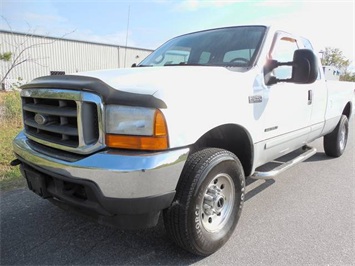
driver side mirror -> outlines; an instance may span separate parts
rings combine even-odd
[[[294,52],[293,61],[291,62],[279,62],[275,60],[269,60],[264,68],[265,78],[267,79],[266,84],[269,85],[273,85],[279,82],[284,82],[300,84],[310,84],[316,81],[318,74],[318,62],[316,56],[312,50],[306,49],[299,49]],[[276,77],[270,75],[272,70],[281,66],[292,66],[292,77],[289,79],[279,79]]]

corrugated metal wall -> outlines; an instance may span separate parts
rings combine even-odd
[[[54,38],[35,35],[28,35],[20,33],[13,33],[5,31],[0,31],[1,42],[0,45],[0,53],[8,52],[12,52],[12,59],[20,55],[18,62],[26,61],[13,69],[8,77],[10,81],[19,78],[28,81],[40,76],[49,75],[51,71],[65,71],[66,74],[92,70],[116,68],[129,67],[134,63],[138,63],[151,53],[151,50],[130,47],[126,47],[88,42]],[[11,62],[0,61],[1,73],[1,80],[11,65]]]

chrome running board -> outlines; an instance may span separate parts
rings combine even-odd
[[[273,169],[267,172],[255,171],[251,178],[256,179],[271,179],[281,173],[287,170],[297,164],[301,162],[306,160],[312,156],[317,152],[316,148],[312,148],[307,146],[305,148],[305,152],[301,154],[295,158],[289,161],[285,162]]]

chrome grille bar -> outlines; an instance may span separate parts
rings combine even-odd
[[[92,93],[72,90],[52,89],[24,89],[21,93],[23,110],[23,114],[25,129],[25,133],[29,139],[49,147],[63,150],[79,154],[87,154],[104,147],[102,121],[103,107],[100,97]]]

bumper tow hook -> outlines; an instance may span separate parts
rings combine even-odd
[[[11,161],[10,165],[12,166],[16,166],[22,163],[21,162],[21,161],[17,159],[16,159],[12,161]]]

